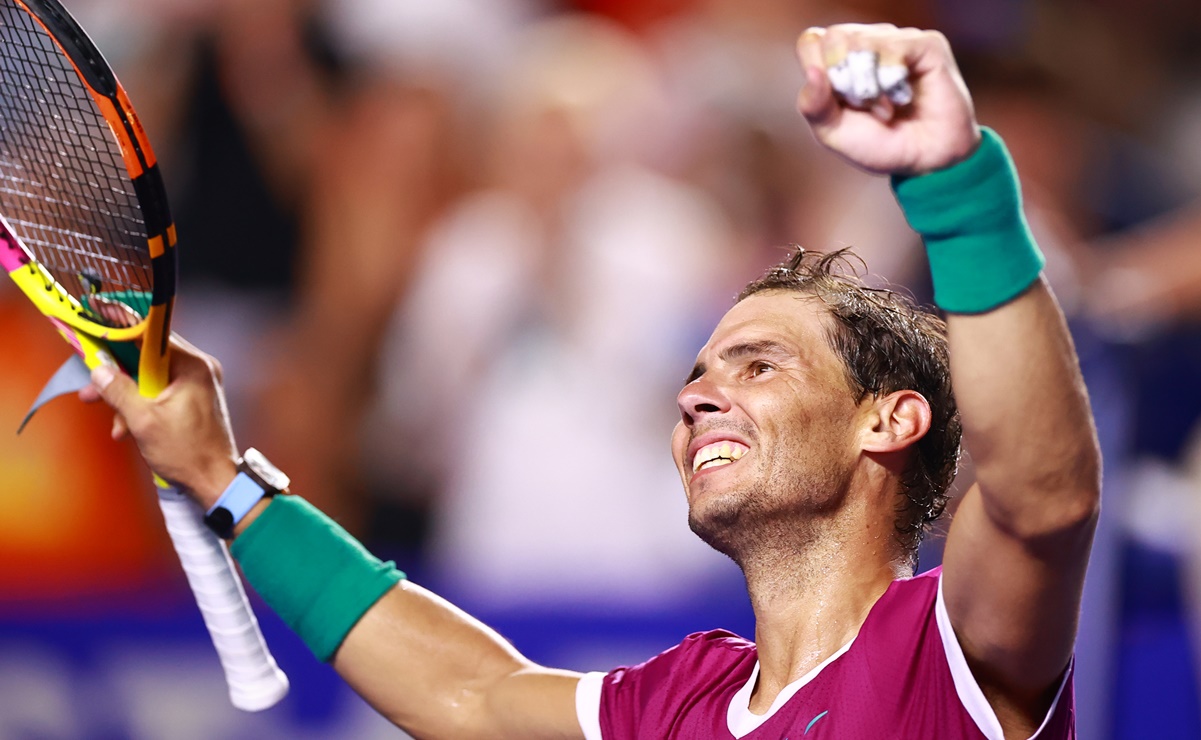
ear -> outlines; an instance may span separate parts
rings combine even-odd
[[[929,431],[932,416],[929,402],[919,393],[912,390],[900,390],[874,400],[868,410],[863,437],[863,449],[870,452],[885,453],[898,451],[910,447],[923,437]]]

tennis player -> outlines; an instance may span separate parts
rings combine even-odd
[[[641,665],[585,675],[533,665],[485,626],[379,561],[297,495],[277,495],[288,483],[255,451],[239,455],[227,421],[218,362],[179,341],[171,387],[154,401],[141,398],[133,381],[104,367],[95,372],[89,398],[103,397],[117,412],[115,434],[132,433],[151,468],[195,495],[259,592],[311,647],[384,715],[417,737],[609,738],[970,738],[1073,738],[1072,652],[1081,592],[1099,502],[1100,461],[1085,390],[1061,312],[1041,275],[1043,260],[1024,223],[1015,173],[1001,141],[977,121],[947,41],[939,33],[882,26],[838,26],[804,32],[797,47],[807,78],[798,106],[819,140],[854,166],[891,175],[896,197],[928,248],[936,300],[946,313],[946,324],[892,293],[870,290],[837,268],[838,258],[799,254],[752,283],[715,329],[677,399],[681,418],[671,441],[696,533],[743,568],[757,621],[754,643],[721,630],[694,635]],[[914,577],[915,549],[924,527],[941,513],[957,462],[961,431],[973,455],[977,481],[965,495],[949,528],[943,566]],[[831,88],[831,67],[855,86],[851,92]]]

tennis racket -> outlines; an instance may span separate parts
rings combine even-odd
[[[0,0],[0,265],[92,369],[102,362],[117,365],[136,378],[142,395],[155,396],[168,384],[169,329],[175,289],[175,232],[154,154],[129,100],[94,44],[57,0]],[[252,712],[275,705],[286,693],[289,685],[267,648],[224,543],[203,524],[199,506],[155,476],[159,499],[168,529],[223,666],[233,705]]]

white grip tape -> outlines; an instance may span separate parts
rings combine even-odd
[[[908,79],[909,69],[903,64],[880,64],[878,52],[866,50],[850,51],[841,62],[828,68],[827,75],[833,89],[838,93],[852,106],[858,108],[868,107],[881,96],[887,97],[895,106],[905,106],[913,103],[914,93]]]
[[[287,677],[278,667],[265,642],[225,543],[203,523],[203,512],[197,504],[174,489],[159,486],[159,501],[168,530],[224,670],[232,704],[240,710],[259,711],[275,705],[288,693],[289,685]]]

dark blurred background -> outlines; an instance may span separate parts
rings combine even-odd
[[[179,225],[182,280],[177,329],[223,361],[240,444],[256,446],[292,475],[295,488],[422,582],[490,623],[536,661],[593,671],[648,658],[693,631],[721,626],[751,635],[752,621],[738,571],[691,536],[668,446],[676,391],[709,331],[742,284],[782,257],[787,243],[822,250],[854,245],[875,276],[930,301],[923,254],[882,181],[854,172],[818,148],[792,106],[802,80],[791,47],[805,26],[887,21],[940,29],[952,40],[982,121],[1002,133],[1020,167],[1030,221],[1048,256],[1048,274],[1072,321],[1106,453],[1104,511],[1088,582],[1077,654],[1078,722],[1082,739],[1201,738],[1196,646],[1201,606],[1201,5],[1180,0],[438,0],[67,0],[120,75],[157,147]],[[267,636],[294,685],[281,706],[253,717],[233,710],[133,448],[108,440],[108,413],[64,398],[41,412],[24,434],[0,445],[0,738],[364,738],[397,736],[259,604]],[[12,286],[0,284],[0,426],[14,429],[67,350]],[[940,562],[937,531],[923,548],[922,569]]]

